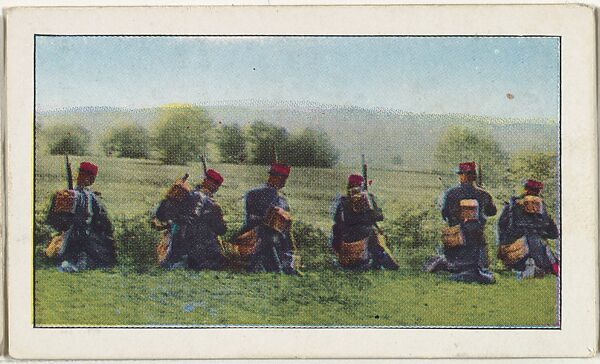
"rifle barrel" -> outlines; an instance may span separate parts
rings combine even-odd
[[[66,173],[67,185],[67,189],[71,190],[73,189],[73,185],[72,174],[71,165],[68,158],[68,154],[65,154],[65,165]]]
[[[363,182],[363,186],[362,186],[365,191],[368,189],[368,168],[366,162],[365,155],[361,153],[362,168]]]
[[[203,168],[204,177],[206,177],[207,169],[207,165],[205,156],[204,153],[201,157],[201,160]]]

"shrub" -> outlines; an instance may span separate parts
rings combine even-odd
[[[408,267],[412,269],[420,269],[423,263],[427,257],[435,254],[435,250],[440,241],[440,230],[442,225],[442,221],[438,216],[436,210],[428,209],[420,209],[416,207],[403,210],[394,218],[385,222],[383,229],[387,239],[388,245],[393,252],[399,252],[396,254],[400,265]]]
[[[72,124],[61,123],[48,126],[44,128],[42,134],[47,141],[50,154],[59,154],[84,155],[88,150],[88,146],[90,139],[89,133],[83,126]]]
[[[300,221],[294,221],[292,233],[300,256],[303,270],[325,270],[330,268],[333,257],[329,244],[329,235],[322,230],[304,222]]]
[[[153,125],[153,141],[154,147],[159,153],[159,158],[163,163],[181,165],[185,164],[189,161],[198,160],[200,155],[205,152],[207,143],[209,139],[208,134],[213,123],[207,112],[201,108],[190,105],[168,105],[159,109],[159,114],[157,119]]]
[[[451,126],[447,128],[438,141],[434,155],[438,168],[442,171],[448,171],[453,169],[458,163],[466,161],[475,161],[482,165],[482,171],[485,175],[484,182],[496,186],[504,182],[506,178],[506,172],[508,165],[508,158],[506,154],[492,136],[487,129],[481,128],[458,126]]]
[[[251,154],[250,162],[254,164],[267,165],[271,163],[273,159],[273,153],[274,149],[280,156],[285,148],[289,136],[285,128],[276,126],[262,121],[255,121],[250,126],[247,132],[248,141]]]
[[[143,216],[132,218],[119,218],[114,220],[114,224],[115,232],[114,236],[116,243],[117,255],[119,264],[123,267],[134,270],[136,272],[145,272],[157,265],[155,248],[160,238],[160,233],[151,227],[147,217]]]
[[[33,236],[34,240],[34,267],[37,268],[48,267],[53,265],[54,261],[45,255],[45,250],[52,237],[58,234],[58,233],[45,223],[46,215],[46,211],[36,212],[34,220],[34,232]]]
[[[121,122],[109,128],[103,136],[101,142],[102,148],[106,155],[114,155],[119,157],[132,158],[147,158],[149,150],[149,137],[146,129],[131,122]]]
[[[323,132],[307,128],[305,128],[290,135],[285,148],[285,159],[291,164],[295,166],[307,166],[327,168],[332,167],[336,164],[339,157],[339,152],[332,143],[327,134]]]
[[[220,129],[219,137],[217,142],[222,162],[229,163],[241,163],[245,162],[247,158],[246,149],[246,141],[243,133],[239,125],[236,124],[231,126],[225,126]]]
[[[557,178],[556,172],[557,156],[555,152],[538,152],[525,150],[518,152],[511,156],[510,161],[511,182],[512,182],[521,189],[521,185],[524,180],[530,178],[542,181],[545,185],[543,194],[546,203],[550,211],[553,211],[555,207],[556,196]]]

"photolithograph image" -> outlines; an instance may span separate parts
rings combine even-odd
[[[358,328],[438,328],[561,329],[561,174],[561,37],[553,36],[168,35],[34,35],[34,158],[33,315],[33,327],[138,327],[227,328],[231,327]]]

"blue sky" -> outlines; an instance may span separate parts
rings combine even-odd
[[[82,106],[151,107],[173,102],[206,103],[231,100],[308,101],[330,104],[393,108],[413,112],[440,113],[463,113],[507,117],[533,117],[558,118],[559,88],[559,45],[558,38],[358,37],[59,37],[38,36],[36,40],[36,108],[41,111]]]

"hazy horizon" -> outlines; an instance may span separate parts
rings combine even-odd
[[[327,104],[311,101],[287,100],[262,100],[249,99],[245,100],[218,100],[211,102],[180,103],[176,102],[158,105],[145,106],[132,108],[123,106],[97,105],[90,105],[72,106],[43,110],[37,110],[36,114],[49,114],[89,109],[98,110],[111,110],[128,111],[157,109],[169,105],[174,105],[179,104],[211,108],[224,107],[254,108],[259,111],[263,106],[266,111],[269,108],[280,110],[291,110],[295,103],[299,107],[324,107],[320,110],[330,110],[339,109],[365,111],[370,111],[393,114],[404,115],[438,115],[461,116],[490,119],[491,120],[505,120],[531,122],[555,123],[558,121],[551,117],[504,117],[492,115],[453,113],[417,112],[377,106],[367,107],[352,105]],[[246,122],[251,122],[254,120],[250,120]]]

